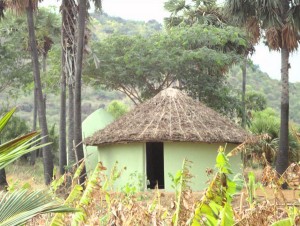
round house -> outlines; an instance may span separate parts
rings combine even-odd
[[[226,146],[226,150],[229,151],[244,141],[248,135],[246,131],[228,119],[198,101],[194,100],[182,91],[173,88],[169,88],[162,91],[151,99],[136,107],[128,113],[104,128],[96,132],[85,140],[86,146],[97,146],[98,152],[98,160],[102,162],[107,169],[109,174],[117,161],[120,168],[126,165],[126,170],[118,181],[116,185],[119,188],[125,185],[133,175],[141,180],[142,188],[154,188],[157,184],[160,189],[168,191],[172,191],[172,175],[175,175],[177,171],[181,169],[182,163],[185,158],[193,163],[190,171],[193,177],[190,185],[193,191],[202,190],[206,187],[207,176],[206,171],[214,168],[217,151],[220,146]],[[234,172],[239,172],[242,165],[241,156],[235,156],[229,159]]]

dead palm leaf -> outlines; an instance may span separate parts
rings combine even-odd
[[[6,7],[11,10],[17,14],[20,14],[26,11],[26,7],[27,8],[29,4],[29,0],[4,0],[6,4]],[[35,6],[38,6],[34,3],[38,2],[35,0],[32,1],[34,7],[33,8],[35,8]]]
[[[297,32],[294,27],[290,24],[285,24],[282,29],[281,36],[282,42],[282,46],[288,47],[287,48],[289,52],[291,52],[296,51],[298,48],[298,44],[299,38],[297,34]]]
[[[277,28],[273,27],[272,27],[266,30],[266,37],[267,43],[269,47],[269,48],[274,50],[279,51],[281,47],[281,37],[280,32]]]
[[[250,34],[251,40],[252,43],[255,44],[259,42],[261,35],[260,29],[260,25],[258,19],[255,17],[249,17],[249,18],[246,23],[246,27],[249,34]]]

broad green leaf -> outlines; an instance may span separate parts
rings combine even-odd
[[[233,211],[231,205],[230,205],[227,203],[226,202],[220,213],[220,220],[218,225],[223,226],[230,226],[234,225],[234,216]]]
[[[215,216],[218,216],[220,211],[222,208],[222,206],[221,206],[215,202],[213,201],[212,200],[209,204],[209,205],[213,212]]]
[[[74,206],[74,202],[80,200],[82,194],[82,190],[83,190],[82,186],[78,184],[76,184],[73,188],[69,195],[67,199],[65,200],[64,205],[70,205],[71,207],[72,203]],[[63,214],[61,213],[56,213],[52,219],[50,225],[51,226],[55,226],[64,225],[60,223],[63,222]]]
[[[286,218],[284,219],[283,219],[273,223],[272,226],[293,226],[292,222],[290,218]]]

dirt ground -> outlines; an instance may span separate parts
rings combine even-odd
[[[289,203],[296,203],[300,204],[300,191],[299,189],[297,190],[282,190],[277,192],[277,196],[283,198]],[[265,198],[269,200],[275,200],[275,196],[276,192],[275,190],[267,187],[266,187],[262,189],[258,189],[256,192],[258,199],[262,199]],[[280,191],[282,193],[283,197],[281,197]],[[283,199],[282,201],[284,201]]]
[[[284,190],[276,191],[275,189],[266,187],[256,189],[256,202],[268,201],[272,203],[281,205],[285,203],[289,205],[293,205],[300,206],[300,189],[296,190]],[[160,199],[161,205],[166,206],[173,206],[175,199],[175,192],[167,192],[160,190]],[[247,190],[243,190],[236,195],[235,196],[232,204],[236,207],[241,206],[241,199],[243,199],[242,206],[248,205],[246,200],[247,196]],[[189,199],[191,202],[196,203],[201,200],[202,196],[203,196],[204,192],[192,192]],[[139,195],[143,196],[145,200],[149,200],[153,199],[157,195],[153,190],[148,192],[140,193]]]

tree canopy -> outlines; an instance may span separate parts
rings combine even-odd
[[[146,38],[140,35],[135,36],[113,35],[108,39],[93,44],[93,57],[90,58],[85,73],[89,81],[95,85],[102,85],[106,88],[120,90],[130,97],[133,102],[137,104],[153,96],[163,89],[177,83],[177,85],[186,90],[199,99],[210,101],[208,97],[213,94],[212,90],[218,90],[218,86],[223,82],[219,79],[228,69],[233,63],[238,61],[246,49],[248,44],[245,36],[236,27],[229,27],[223,29],[212,26],[200,25],[195,25],[188,27],[177,27],[163,33],[158,33]],[[210,86],[207,86],[209,81]]]
[[[13,17],[11,14],[6,14],[6,18],[1,21],[0,26],[0,34],[1,38],[0,47],[0,57],[1,61],[0,68],[0,92],[7,92],[13,89],[15,95],[17,90],[18,89],[27,87],[25,86],[32,81],[32,77],[30,75],[31,64],[28,61],[30,58],[29,54],[25,51],[26,47],[23,42],[24,38],[23,34],[26,30],[25,20],[18,18]]]

